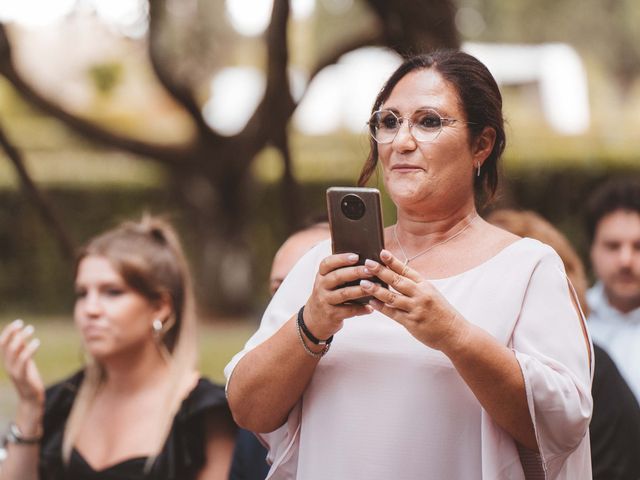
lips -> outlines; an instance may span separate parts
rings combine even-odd
[[[104,334],[104,329],[96,326],[90,326],[83,329],[82,330],[83,335],[86,340],[90,340],[99,338],[103,336]]]
[[[98,338],[104,336],[108,328],[108,322],[103,319],[97,319],[87,322],[81,329],[82,333],[85,339],[89,340]]]
[[[629,285],[635,285],[640,284],[640,279],[634,276],[630,275],[631,276],[616,276],[613,280],[616,284]]]
[[[391,169],[392,171],[405,172],[410,172],[421,171],[425,170],[423,168],[416,165],[405,163],[398,163],[400,164],[393,165]]]

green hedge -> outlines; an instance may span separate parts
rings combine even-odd
[[[72,264],[61,257],[57,245],[35,210],[25,199],[21,192],[5,190],[0,192],[0,314],[8,315],[33,313],[44,314],[69,313],[73,304]],[[513,206],[535,210],[555,224],[569,236],[582,256],[586,258],[587,245],[582,225],[583,207],[586,198],[597,184],[612,176],[640,176],[640,160],[637,167],[619,167],[615,169],[583,169],[530,166],[513,169],[505,176],[498,196],[493,206]],[[73,238],[80,242],[124,219],[137,217],[144,211],[168,213],[181,232],[193,265],[198,265],[192,246],[193,235],[187,216],[177,209],[171,197],[163,188],[153,189],[88,190],[70,189],[56,189],[45,192],[49,201],[56,209]],[[257,313],[267,300],[267,278],[272,256],[287,234],[283,216],[277,213],[281,208],[279,187],[274,184],[260,184],[256,190],[247,233],[247,238],[254,258],[256,287],[251,306]],[[310,215],[324,211],[324,191],[332,181],[302,184],[304,210]],[[385,220],[388,225],[394,221],[394,208],[385,196],[384,201]]]

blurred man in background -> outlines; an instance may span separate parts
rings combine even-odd
[[[273,296],[284,279],[289,272],[301,257],[314,246],[321,241],[330,237],[329,224],[325,221],[313,223],[313,224],[294,233],[286,240],[275,254],[272,265],[269,282],[269,287],[270,295]]]
[[[589,319],[589,326],[593,339],[606,350],[613,359],[638,400],[640,401],[640,179],[621,179],[606,183],[594,193],[588,204],[587,227],[591,243],[590,256],[597,283],[588,291],[587,299],[591,312]]]

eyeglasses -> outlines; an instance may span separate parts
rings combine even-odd
[[[432,142],[436,140],[441,132],[444,126],[450,126],[459,121],[456,119],[443,117],[435,110],[428,108],[416,110],[410,117],[404,116],[399,116],[391,110],[381,110],[374,112],[368,122],[370,133],[373,138],[377,143],[386,144],[393,142],[402,126],[407,119],[410,132],[416,141],[421,142]]]

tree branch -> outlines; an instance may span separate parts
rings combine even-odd
[[[16,171],[23,189],[34,205],[36,209],[46,225],[51,229],[57,241],[63,256],[68,259],[73,259],[75,255],[75,247],[70,237],[65,230],[62,225],[48,200],[44,197],[31,178],[25,166],[21,153],[10,141],[5,134],[4,130],[0,124],[0,143],[14,167]]]
[[[282,211],[287,220],[289,232],[293,232],[300,224],[302,205],[300,201],[300,191],[296,180],[286,131],[282,131],[281,135],[274,139],[274,146],[280,151],[284,167],[284,171],[281,181],[281,199],[283,207]]]
[[[270,94],[278,93],[282,96],[287,97],[288,103],[292,103],[289,85],[288,72],[288,68],[289,52],[287,40],[287,28],[290,11],[289,0],[275,0],[273,6],[271,21],[266,36],[268,60],[267,77],[265,100],[272,103],[277,103]]]
[[[404,56],[421,53],[439,47],[457,48],[461,44],[455,25],[456,6],[452,0],[367,0],[368,4],[379,17],[383,25],[385,44]]]
[[[161,84],[174,100],[182,106],[192,118],[199,132],[204,135],[222,138],[210,128],[203,117],[201,108],[194,98],[189,88],[176,82],[167,70],[166,65],[162,58],[159,39],[162,21],[165,17],[166,7],[166,1],[162,0],[149,0],[149,56],[153,70],[158,80]]]
[[[271,21],[266,34],[267,51],[268,57],[265,93],[254,113],[243,130],[237,137],[253,141],[254,154],[245,157],[245,163],[238,166],[243,169],[252,161],[254,156],[263,148],[268,141],[277,142],[277,140],[286,130],[287,125],[295,109],[295,103],[291,95],[287,71],[288,63],[287,26],[290,10],[288,0],[274,0]]]
[[[169,166],[185,166],[184,161],[188,154],[189,148],[156,145],[144,142],[110,132],[92,122],[72,114],[34,90],[15,69],[12,59],[11,47],[4,26],[0,22],[0,74],[4,76],[27,102],[57,119],[78,133],[93,141],[104,145],[147,157]]]

